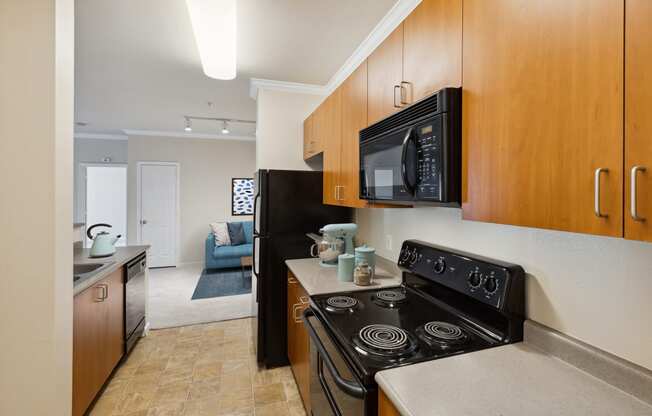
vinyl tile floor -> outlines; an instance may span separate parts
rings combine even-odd
[[[149,269],[148,318],[151,329],[167,328],[186,325],[227,320],[248,317],[252,315],[252,295],[250,294],[191,300],[192,296],[202,272],[204,264],[194,263],[172,268]]]
[[[290,367],[283,367],[269,370],[259,368],[255,358],[251,330],[252,320],[248,318],[235,320],[151,331],[147,336],[141,339],[126,361],[120,366],[90,413],[91,416],[207,416],[230,415],[279,416],[283,415],[306,416]]]

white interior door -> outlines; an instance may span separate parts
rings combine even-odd
[[[139,214],[140,242],[151,246],[148,256],[148,263],[150,267],[167,267],[176,266],[177,256],[177,247],[178,169],[178,164],[142,163],[138,165],[140,170],[140,207]]]
[[[98,223],[107,223],[113,227],[109,230],[113,236],[122,235],[115,245],[120,246],[126,245],[127,239],[127,166],[121,165],[93,166],[89,165],[85,167],[86,184],[85,189],[85,216],[86,228]],[[91,246],[93,241],[86,237],[86,248]]]

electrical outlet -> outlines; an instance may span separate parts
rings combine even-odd
[[[393,246],[393,244],[392,235],[388,234],[387,233],[385,240],[385,242],[386,250],[391,251]]]

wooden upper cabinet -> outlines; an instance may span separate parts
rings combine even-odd
[[[403,25],[404,37],[403,63],[404,101],[411,103],[427,96],[445,87],[460,87],[462,83],[462,0],[423,0],[405,20]]]
[[[367,59],[368,71],[368,125],[372,124],[396,112],[400,107],[400,87],[403,75],[403,24],[401,23]]]
[[[624,1],[604,0],[531,1],[527,0],[464,0],[463,99],[463,215],[465,219],[614,236],[623,235],[623,71]],[[595,172],[600,168],[609,170],[599,176],[599,210],[603,216],[596,216],[594,200],[596,195]]]
[[[322,111],[322,119],[323,125],[319,128],[322,132],[322,142],[324,150],[323,161],[323,200],[324,204],[339,205],[341,188],[339,188],[341,159],[341,143],[342,139],[341,130],[341,88],[338,88],[325,100],[320,108]]]
[[[343,83],[341,87],[341,101],[342,135],[339,183],[341,187],[339,191],[340,204],[350,207],[363,207],[367,206],[366,202],[359,199],[360,178],[359,141],[359,131],[367,126],[367,65],[364,61]]]
[[[625,142],[625,238],[652,242],[652,118],[649,113],[652,106],[652,44],[652,3],[648,0],[626,0],[626,60]],[[636,189],[631,188],[634,174]],[[635,200],[631,199],[634,191]],[[634,167],[640,167],[634,171]]]
[[[309,117],[304,120],[304,124],[303,147],[303,156],[304,160],[308,159],[316,154],[315,150],[313,132],[313,122],[314,116],[310,115]]]

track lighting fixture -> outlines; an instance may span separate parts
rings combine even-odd
[[[187,132],[192,132],[192,124],[191,124],[193,120],[210,121],[221,123],[222,126],[221,131],[221,135],[227,135],[231,133],[229,126],[229,123],[242,124],[249,124],[255,126],[256,122],[252,120],[229,119],[225,118],[208,117],[200,116],[187,115],[183,115],[185,122],[185,126],[184,130]]]

